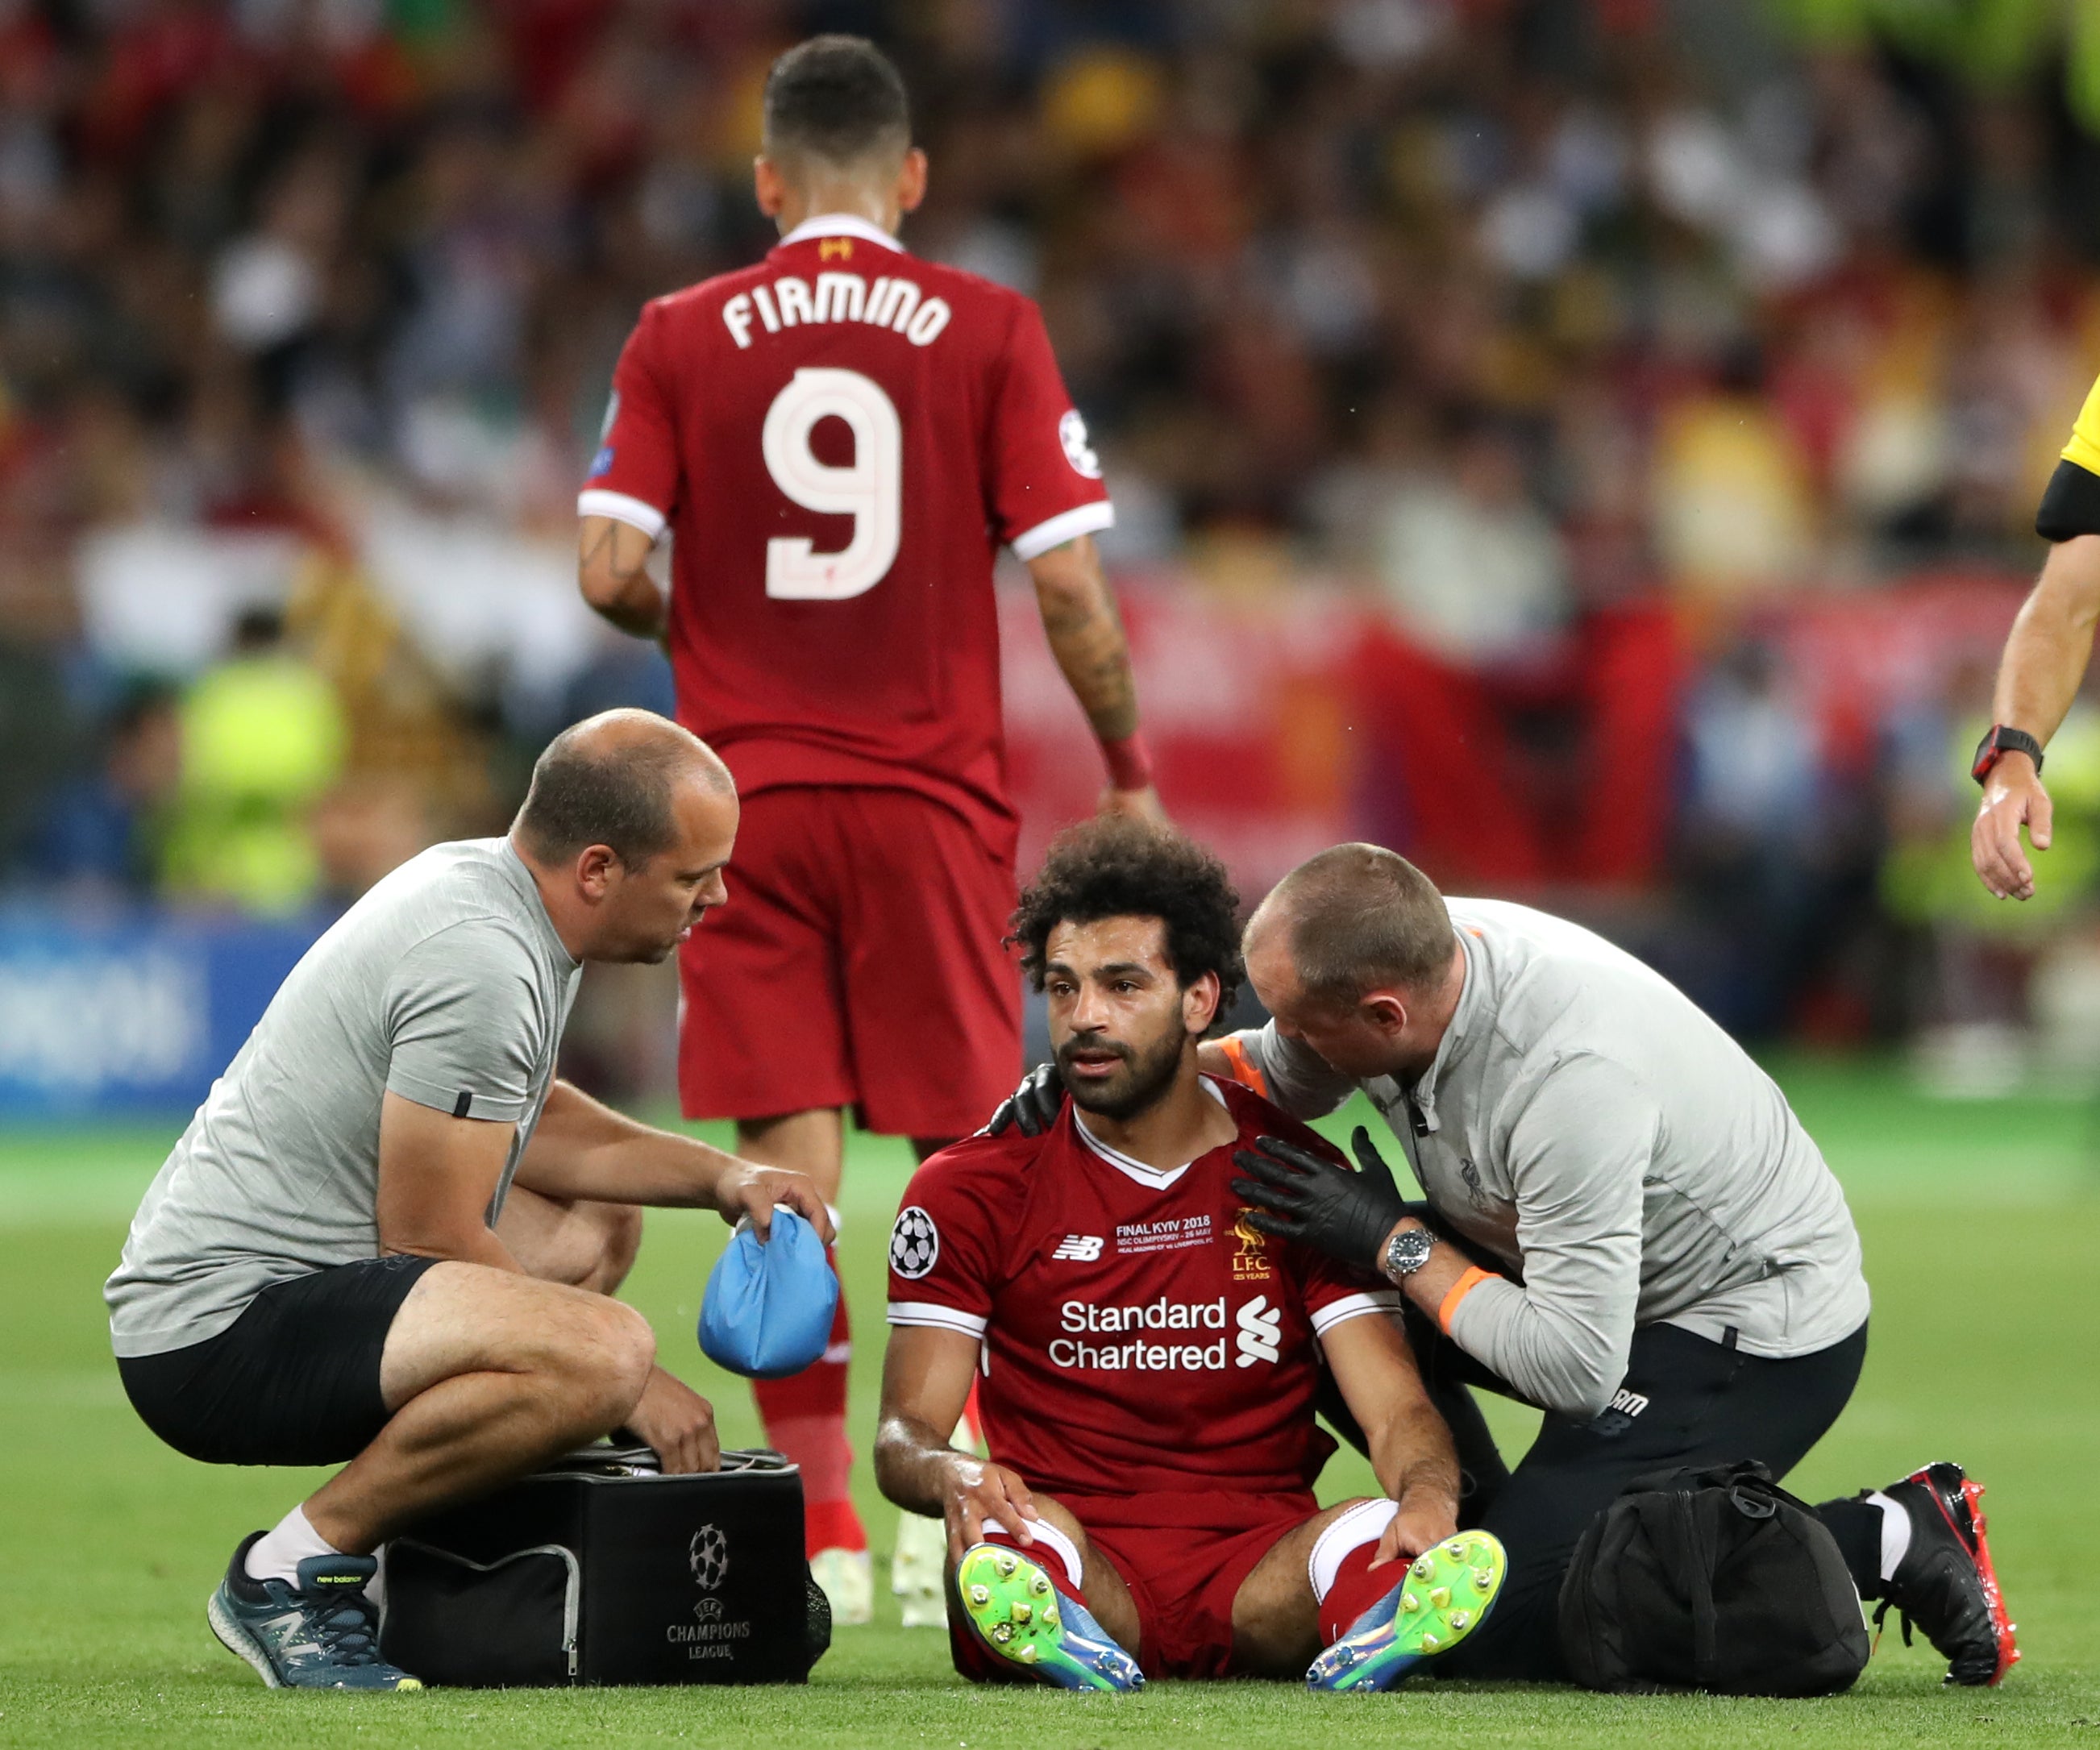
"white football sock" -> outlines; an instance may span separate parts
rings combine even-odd
[[[1317,1601],[1323,1604],[1343,1561],[1358,1548],[1379,1541],[1398,1511],[1398,1503],[1388,1498],[1361,1501],[1336,1518],[1320,1533],[1308,1556],[1308,1577]]]
[[[321,1537],[311,1525],[301,1505],[293,1509],[276,1527],[255,1542],[248,1551],[245,1564],[249,1578],[259,1581],[276,1579],[296,1585],[298,1563],[312,1557],[342,1554]]]
[[[1912,1520],[1905,1507],[1882,1492],[1877,1491],[1867,1495],[1866,1501],[1881,1508],[1883,1514],[1881,1544],[1881,1577],[1885,1583],[1893,1579],[1896,1569],[1908,1552],[1912,1530]]]
[[[1039,1519],[1027,1522],[1028,1527],[1037,1544],[1046,1547],[1057,1554],[1070,1586],[1076,1591],[1083,1589],[1083,1567],[1080,1552],[1070,1537],[1055,1525]],[[1011,1537],[1015,1536],[996,1520],[987,1519],[981,1521],[982,1533]]]

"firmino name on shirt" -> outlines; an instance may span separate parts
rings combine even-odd
[[[927,346],[946,328],[952,315],[948,303],[940,297],[925,298],[915,282],[888,275],[868,283],[860,274],[827,271],[817,275],[814,285],[796,276],[784,276],[729,298],[722,306],[722,318],[739,349],[752,346],[754,320],[770,334],[806,324],[862,323],[902,333],[915,346]]]

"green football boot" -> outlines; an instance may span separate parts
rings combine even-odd
[[[1402,1680],[1423,1663],[1451,1650],[1478,1627],[1492,1607],[1507,1575],[1507,1555],[1498,1539],[1482,1531],[1460,1532],[1417,1557],[1391,1592],[1358,1617],[1343,1637],[1319,1655],[1308,1671],[1306,1682],[1314,1690],[1382,1691]]]
[[[1109,1637],[1076,1599],[1060,1597],[1042,1565],[1010,1548],[980,1542],[964,1552],[955,1581],[965,1617],[977,1638],[992,1655],[1038,1681],[1066,1689],[1127,1692],[1142,1687],[1145,1679],[1135,1660]]]

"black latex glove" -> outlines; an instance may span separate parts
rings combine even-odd
[[[1385,1240],[1406,1210],[1389,1169],[1361,1126],[1353,1131],[1351,1144],[1362,1170],[1358,1172],[1274,1137],[1260,1137],[1254,1150],[1235,1151],[1233,1162],[1250,1177],[1233,1179],[1231,1188],[1254,1209],[1247,1219],[1259,1231],[1304,1243],[1347,1264],[1377,1270]]]
[[[1017,1126],[1024,1136],[1035,1137],[1045,1132],[1056,1123],[1065,1097],[1065,1088],[1055,1062],[1045,1062],[1027,1073],[1012,1094],[995,1109],[986,1127],[990,1135],[1001,1135],[1009,1126]]]

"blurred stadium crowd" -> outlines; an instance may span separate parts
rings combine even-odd
[[[1449,885],[1546,895],[1648,951],[1739,1031],[1838,1037],[2023,1019],[2033,947],[2075,928],[2100,858],[2100,731],[2074,721],[2049,758],[2064,815],[2045,915],[1991,911],[1966,872],[1962,766],[2003,629],[2039,557],[2032,506],[2100,356],[2100,50],[2037,0],[1931,7],[1842,0],[7,0],[0,15],[0,869],[17,888],[286,910],[341,901],[426,841],[501,821],[529,755],[559,722],[615,700],[666,701],[656,659],[562,607],[577,487],[616,352],[644,298],[756,258],[770,240],[748,195],[761,79],[773,54],[812,29],[862,30],[895,51],[915,91],[933,189],[907,242],[1039,298],[1120,509],[1105,550],[1128,585],[1258,619],[1345,599],[1358,617],[1348,672],[1370,747],[1341,822],[1415,852]],[[505,606],[525,569],[536,607]]]

